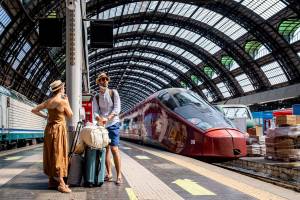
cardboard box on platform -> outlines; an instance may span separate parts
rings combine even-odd
[[[279,126],[285,125],[294,126],[297,124],[297,120],[296,115],[286,115],[282,116],[277,116],[276,119],[276,125]]]
[[[296,124],[299,125],[300,125],[300,115],[296,115]]]
[[[255,127],[256,131],[256,135],[258,136],[262,136],[263,134],[263,129],[262,125],[256,125],[256,129]]]

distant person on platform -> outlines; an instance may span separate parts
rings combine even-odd
[[[73,114],[69,104],[68,98],[65,93],[64,83],[59,80],[56,80],[50,84],[50,89],[52,93],[52,97],[32,109],[32,113],[47,119],[47,124],[45,130],[44,140],[43,157],[43,164],[44,172],[49,178],[48,189],[56,189],[63,193],[70,193],[71,191],[68,186],[64,183],[63,177],[67,177],[68,173],[68,147],[67,132],[65,116],[66,117],[70,118]],[[40,112],[43,108],[48,110],[48,116]]]
[[[112,181],[112,174],[110,158],[110,153],[109,149],[111,149],[117,174],[116,184],[119,185],[122,183],[121,166],[121,160],[118,146],[119,146],[120,137],[119,134],[120,122],[119,118],[120,108],[120,98],[117,90],[109,89],[108,86],[110,79],[107,74],[103,72],[98,75],[96,82],[99,86],[99,94],[95,95],[93,99],[93,111],[95,119],[98,123],[102,123],[106,124],[106,127],[109,133],[109,137],[111,141],[106,150],[106,172],[105,181]]]

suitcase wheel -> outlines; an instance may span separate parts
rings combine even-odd
[[[99,187],[101,187],[102,186],[104,182],[100,182],[100,183],[96,185]]]
[[[87,187],[91,187],[89,188],[93,187],[93,184],[88,182],[89,183],[85,183],[84,186]]]

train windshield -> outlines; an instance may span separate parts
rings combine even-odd
[[[233,128],[234,126],[231,121],[226,118],[223,114],[210,105],[205,101],[197,94],[193,92],[189,91],[182,91],[175,93],[172,95],[177,103],[177,107],[173,109],[173,111],[180,115],[195,125],[204,130],[206,130],[212,128]]]

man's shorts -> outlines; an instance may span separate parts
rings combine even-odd
[[[120,139],[119,130],[121,124],[119,122],[115,124],[114,124],[111,126],[107,127],[107,129],[109,133],[109,137],[111,140],[110,145],[113,146],[119,146]]]

